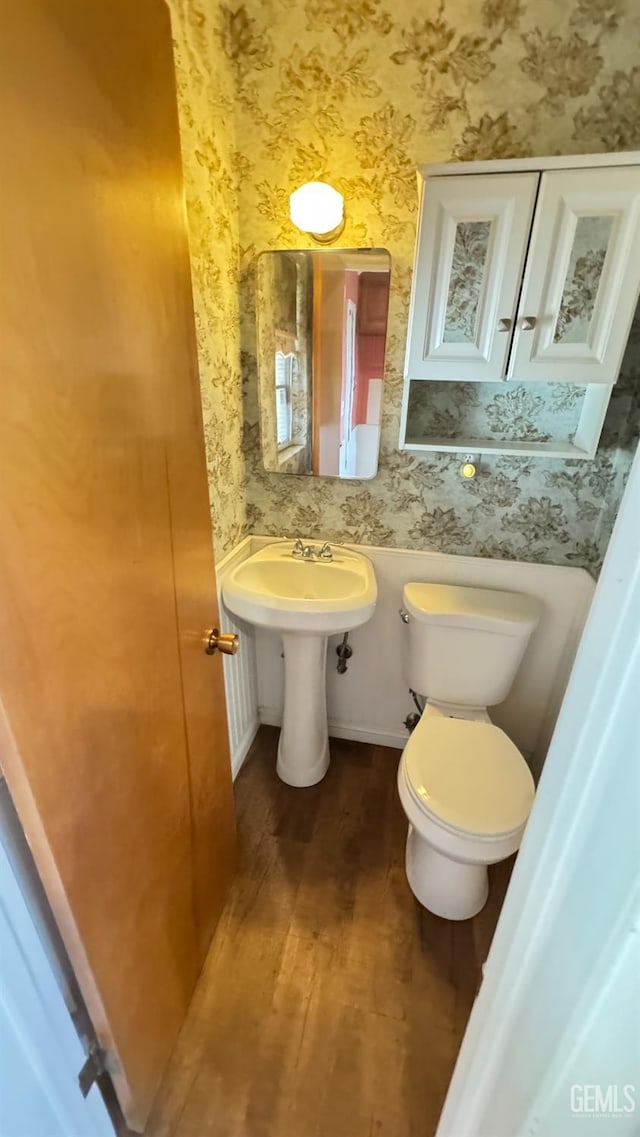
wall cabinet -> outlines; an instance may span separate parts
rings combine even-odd
[[[640,288],[640,154],[440,166],[424,172],[409,325],[401,438],[401,448],[491,451],[585,457],[594,455],[612,387],[617,378]],[[572,428],[563,415],[563,436],[555,438],[533,426],[521,438],[469,437],[444,438],[426,434],[414,408],[428,405],[425,392],[412,392],[413,385],[425,382],[505,384],[505,392],[525,385],[523,394],[512,398],[513,406],[548,409],[547,395],[554,385],[570,384],[563,404],[572,403],[577,414]],[[544,384],[545,397],[534,393],[528,384]],[[556,403],[563,403],[562,393],[554,392]],[[476,394],[476,406],[489,396]]]

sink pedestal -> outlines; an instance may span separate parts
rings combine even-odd
[[[277,774],[287,784],[297,787],[311,786],[323,779],[329,766],[329,746],[326,701],[326,660],[328,637],[319,634],[282,633],[284,657],[284,703],[283,720],[278,749]]]

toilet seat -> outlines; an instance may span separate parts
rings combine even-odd
[[[532,775],[521,753],[502,730],[491,723],[434,715],[424,715],[407,742],[402,759],[405,783],[418,807],[436,823],[451,831],[487,838],[498,838],[517,832],[525,825],[534,799],[535,789]]]

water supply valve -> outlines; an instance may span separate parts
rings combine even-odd
[[[404,725],[410,734],[414,731],[420,721],[421,715],[416,712],[410,712],[406,717],[404,721]]]
[[[349,633],[346,631],[340,644],[336,648],[336,653],[338,657],[337,672],[340,674],[344,674],[347,669],[347,661],[353,656],[353,649],[348,642],[348,637]]]

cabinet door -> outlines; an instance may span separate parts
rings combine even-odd
[[[422,197],[406,361],[406,376],[412,379],[494,381],[504,378],[539,176],[536,172],[508,175],[434,177],[428,181]]]
[[[637,300],[640,283],[640,166],[620,169],[589,169],[543,173],[509,368],[509,377],[519,381],[530,380],[612,384],[616,381]]]

